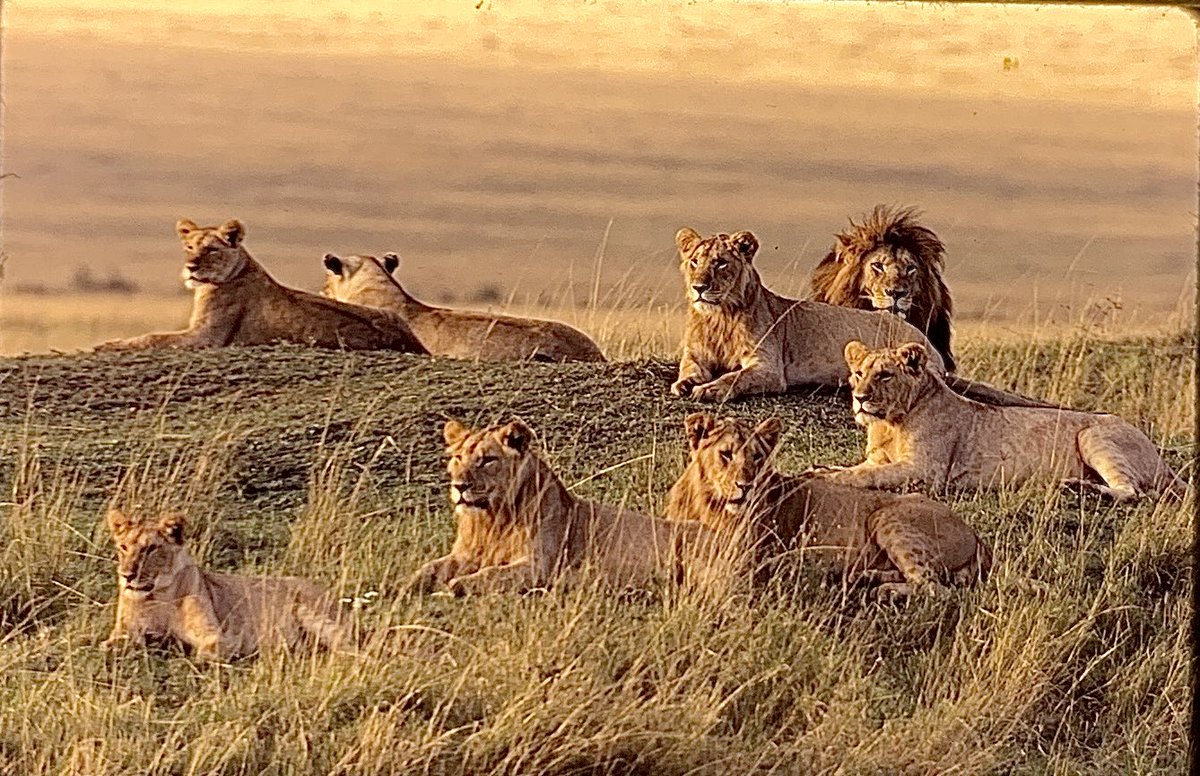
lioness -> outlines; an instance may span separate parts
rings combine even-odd
[[[821,476],[837,482],[866,487],[898,487],[919,481],[937,486],[989,487],[1019,484],[1033,477],[1065,479],[1064,484],[1083,485],[1119,500],[1138,499],[1153,490],[1181,498],[1187,486],[1162,459],[1148,437],[1116,415],[1040,408],[993,407],[958,396],[946,387],[940,374],[930,367],[928,350],[918,344],[874,350],[857,341],[847,344],[844,356],[851,372],[852,404],[856,422],[867,429],[866,460],[852,467],[822,471]]]
[[[388,310],[402,315],[432,354],[454,358],[490,360],[584,361],[599,362],[606,360],[599,347],[585,334],[561,322],[429,306],[409,295],[393,275],[399,264],[399,255],[387,252],[381,260],[371,256],[338,256],[328,252],[323,258],[327,273],[322,293],[327,297],[344,302]]]
[[[293,646],[311,641],[332,649],[352,643],[347,630],[339,621],[337,605],[321,587],[302,578],[242,576],[205,571],[199,567],[184,546],[185,519],[169,513],[156,520],[133,520],[119,509],[111,509],[106,519],[118,551],[118,600],[115,626],[105,644],[110,647],[129,642],[144,647],[148,640],[164,639],[177,641],[193,649],[200,659],[227,660],[250,655],[269,645]]]
[[[878,345],[895,345],[907,342],[928,343],[924,335],[913,326],[887,311],[874,312],[779,296],[764,286],[752,262],[760,244],[752,233],[745,231],[703,238],[692,229],[682,228],[675,236],[689,300],[688,318],[677,379],[670,389],[677,395],[705,402],[723,401],[742,395],[781,393],[794,386],[806,384],[837,386],[849,377],[842,351],[847,342],[858,339]],[[963,378],[954,378],[955,389],[992,403],[1020,406],[1047,406],[1039,402]],[[941,359],[935,352],[930,361],[934,368],[944,372]]]
[[[765,561],[793,548],[815,556],[848,585],[864,580],[878,583],[877,593],[894,597],[909,595],[922,586],[941,583],[968,585],[986,576],[991,566],[991,552],[974,531],[946,506],[919,494],[903,495],[844,486],[808,476],[789,476],[776,471],[773,460],[782,426],[776,417],[754,425],[738,418],[717,419],[703,412],[690,414],[684,422],[691,453],[686,468],[669,492],[667,513],[672,519],[698,520],[721,535],[749,535],[760,573]]]
[[[192,220],[182,219],[175,224],[187,258],[182,274],[185,286],[194,291],[193,310],[189,326],[185,331],[149,334],[130,339],[109,341],[94,348],[98,351],[129,350],[170,347],[195,348],[269,344],[287,342],[342,349],[386,349],[425,354],[426,349],[400,316],[383,311],[350,305],[282,286],[248,253],[243,244],[246,228],[234,218],[217,227],[198,227]]]
[[[456,595],[489,591],[523,591],[550,586],[564,574],[589,565],[614,587],[645,586],[659,577],[686,581],[706,578],[710,570],[705,554],[714,550],[710,531],[699,523],[661,520],[628,510],[583,500],[573,496],[534,449],[532,431],[519,421],[474,431],[451,419],[444,426],[450,482],[449,492],[458,520],[458,533],[450,553],[425,565],[412,576],[409,590],[427,593],[443,583]]]

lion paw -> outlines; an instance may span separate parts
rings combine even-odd
[[[691,398],[696,401],[712,403],[723,402],[730,398],[731,392],[728,386],[715,381],[693,388],[691,394]]]
[[[687,398],[691,396],[697,384],[692,378],[681,378],[672,384],[671,389],[672,393],[682,398]]]

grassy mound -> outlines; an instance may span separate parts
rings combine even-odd
[[[1121,507],[1044,486],[950,499],[995,547],[998,566],[987,585],[898,608],[870,604],[807,578],[754,604],[720,607],[668,593],[627,601],[585,589],[540,596],[413,600],[397,593],[410,571],[448,546],[453,530],[445,494],[440,425],[448,415],[476,425],[523,417],[566,482],[583,495],[657,512],[686,455],[681,419],[697,407],[667,394],[674,367],[658,361],[569,366],[472,364],[395,355],[274,348],[185,353],[24,358],[0,361],[0,702],[0,773],[378,773],[382,772],[499,773],[1143,773],[1183,768],[1186,734],[1190,512],[1178,506]],[[177,652],[110,657],[99,649],[113,615],[112,550],[99,520],[113,495],[148,510],[164,504],[188,513],[197,557],[219,569],[305,574],[322,580],[359,605],[358,625],[370,635],[363,655],[268,656],[227,667],[199,667]],[[782,467],[854,460],[861,442],[841,395],[798,393],[731,404],[724,413],[785,419]]]

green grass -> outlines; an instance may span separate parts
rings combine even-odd
[[[543,595],[410,599],[399,588],[418,564],[445,551],[454,530],[445,495],[439,424],[449,415],[477,425],[519,416],[535,427],[546,455],[579,494],[657,512],[686,455],[681,419],[696,406],[667,395],[672,366],[657,359],[605,365],[480,365],[389,354],[346,354],[279,348],[180,354],[53,356],[0,360],[0,774],[230,773],[567,773],[1132,774],[1183,770],[1186,757],[1192,516],[1184,506],[1120,506],[1038,485],[996,494],[948,496],[994,547],[998,564],[987,584],[897,608],[870,603],[805,575],[749,603],[719,605],[665,589],[630,600],[585,587]],[[224,667],[198,665],[176,651],[109,656],[98,646],[111,626],[115,593],[111,544],[100,520],[113,494],[139,503],[183,508],[192,520],[196,555],[219,569],[309,574],[354,599],[377,593],[355,616],[367,645],[360,655],[270,655]],[[1189,339],[1104,341],[1079,336],[1028,345],[963,341],[962,358],[973,374],[1081,406],[1114,408],[1149,429],[1176,467],[1190,459],[1192,360]],[[861,443],[841,395],[795,393],[733,404],[723,411],[756,418],[776,413],[786,420],[781,466],[853,461]]]

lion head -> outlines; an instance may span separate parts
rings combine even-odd
[[[927,379],[928,354],[924,346],[918,343],[909,343],[896,348],[883,348],[873,351],[859,341],[852,341],[845,346],[845,358],[850,370],[849,384],[852,392],[852,404],[856,422],[864,427],[879,420],[898,421],[904,418],[920,398]]]
[[[185,552],[183,548],[185,521],[183,517],[172,513],[164,514],[156,520],[134,520],[118,509],[110,509],[106,519],[118,552],[118,572],[122,591],[141,598],[172,584],[180,569],[180,558]]]
[[[691,308],[704,314],[720,307],[737,308],[745,302],[748,290],[761,286],[761,279],[751,263],[759,247],[758,239],[749,231],[739,231],[731,235],[722,233],[705,239],[691,228],[682,228],[675,235]]]
[[[690,458],[685,474],[710,504],[719,505],[732,514],[740,514],[747,506],[756,484],[772,471],[771,458],[778,443],[782,425],[778,418],[772,417],[755,425],[738,418],[718,419],[704,412],[690,414],[685,420],[685,428],[690,447]]]
[[[244,226],[238,219],[231,219],[218,227],[200,227],[190,219],[179,219],[175,225],[187,258],[182,274],[185,286],[191,289],[203,284],[219,285],[237,277],[249,259],[242,244],[245,234]]]
[[[392,273],[399,267],[400,257],[394,253],[386,253],[380,258],[367,255],[354,255],[342,257],[327,252],[322,260],[327,271],[322,295],[341,301],[351,301],[366,293],[370,293],[382,287],[395,285]]]
[[[525,466],[532,457],[533,432],[523,423],[515,420],[507,424],[483,429],[471,430],[452,418],[443,426],[448,460],[447,468],[450,482],[449,491],[450,500],[455,507],[471,507],[494,512],[512,500],[516,489],[527,473]]]
[[[949,344],[952,304],[949,290],[942,277],[944,266],[944,246],[935,233],[917,223],[918,212],[912,208],[890,208],[879,204],[859,225],[851,220],[849,230],[837,234],[832,249],[812,272],[811,285],[816,300],[841,306],[890,311],[922,330],[942,355],[948,371],[955,370]]]

